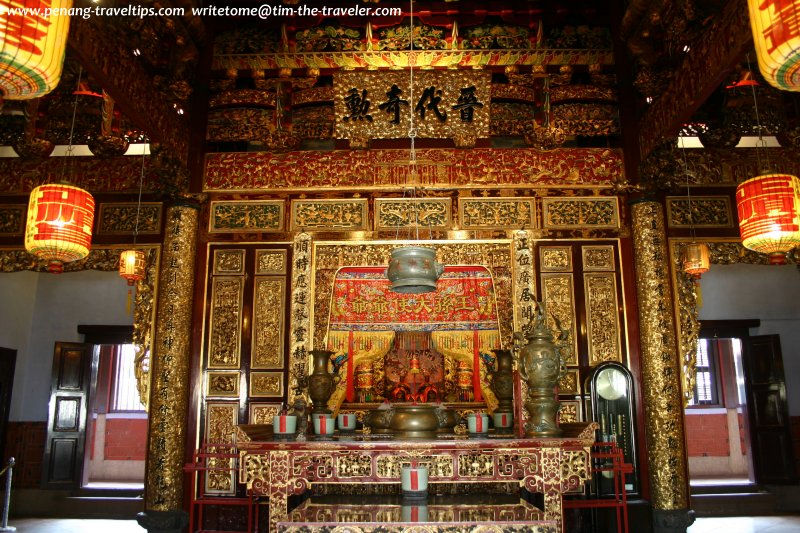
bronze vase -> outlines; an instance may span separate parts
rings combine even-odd
[[[330,358],[335,352],[327,350],[310,350],[313,362],[313,371],[308,378],[309,394],[313,404],[312,413],[316,414],[321,413],[332,413],[328,406],[328,401],[334,389],[333,377],[328,369]]]
[[[553,336],[545,321],[543,309],[540,309],[540,313],[536,320],[532,329],[524,336],[518,332],[514,334],[516,339],[525,343],[520,349],[519,370],[528,387],[527,396],[524,404],[529,417],[525,425],[526,437],[560,437],[562,432],[557,423],[557,414],[561,406],[555,397],[555,388],[565,369],[559,348],[553,341]]]
[[[511,350],[494,349],[493,351],[496,357],[496,369],[490,373],[491,379],[491,388],[498,400],[498,406],[495,412],[504,413],[512,413],[513,409],[513,358]]]

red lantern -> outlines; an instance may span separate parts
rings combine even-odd
[[[91,194],[80,188],[65,184],[46,184],[35,188],[30,195],[25,236],[25,248],[39,259],[49,262],[48,271],[58,273],[63,272],[63,263],[82,259],[88,255],[91,245],[92,228],[94,217],[94,199]]]
[[[771,264],[785,264],[785,253],[800,244],[800,179],[792,175],[776,174],[768,174],[755,177],[738,185],[736,194],[740,231],[743,246],[756,252],[769,254]]]
[[[146,258],[144,250],[138,250],[130,249],[122,252],[120,256],[119,270],[119,274],[122,278],[126,279],[129,286],[135,285],[137,281],[142,280],[145,276]]]
[[[61,76],[70,19],[69,10],[72,6],[72,0],[0,0],[0,91],[3,97],[9,99],[30,99],[45,95],[57,86]]]

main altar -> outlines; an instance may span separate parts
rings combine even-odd
[[[253,426],[244,425],[237,428],[237,446],[240,456],[239,480],[253,495],[268,497],[270,531],[279,531],[289,523],[289,497],[294,494],[300,495],[318,485],[342,484],[375,487],[400,484],[400,468],[412,462],[428,466],[430,487],[452,484],[513,484],[521,495],[523,491],[542,495],[543,503],[539,519],[554,527],[556,531],[563,531],[562,498],[564,493],[580,489],[590,474],[590,447],[595,439],[595,423],[563,424],[563,435],[559,438],[522,438],[490,434],[485,437],[442,435],[435,439],[423,440],[396,440],[392,437],[357,434],[337,436],[333,438],[310,436],[305,440],[281,440],[260,434]]]

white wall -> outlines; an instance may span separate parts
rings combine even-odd
[[[9,421],[47,421],[54,346],[56,341],[82,342],[83,338],[77,331],[77,325],[132,325],[132,314],[127,314],[126,307],[128,285],[116,272],[82,271],[72,273],[56,274],[26,272],[0,273],[0,346],[18,350]]]
[[[703,306],[700,311],[700,320],[760,319],[761,326],[750,331],[751,335],[780,334],[790,416],[800,416],[800,270],[794,265],[773,266],[741,264],[729,265],[712,265],[711,269],[702,276],[701,283]]]

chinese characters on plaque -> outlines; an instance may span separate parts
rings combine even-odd
[[[405,71],[360,72],[342,72],[334,75],[334,93],[336,121],[336,137],[343,139],[380,139],[408,137],[412,114],[417,135],[421,138],[448,138],[467,135],[482,138],[488,137],[490,109],[490,95],[491,73],[479,71],[415,71],[412,91],[409,73]]]

